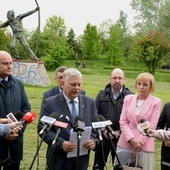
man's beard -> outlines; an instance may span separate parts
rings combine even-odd
[[[121,89],[121,85],[119,84],[115,84],[111,87],[113,87],[113,90],[120,90]]]

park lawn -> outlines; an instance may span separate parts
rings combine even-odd
[[[37,113],[37,117],[35,121],[28,125],[26,130],[24,134],[24,157],[21,163],[21,170],[25,170],[24,169],[28,170],[31,164],[36,151],[38,146],[41,139],[38,137],[37,132],[37,125],[40,111],[40,107],[42,100],[43,92],[44,92],[54,86],[55,86],[54,76],[54,72],[48,72],[49,77],[52,83],[50,87],[39,87],[29,86],[25,85],[25,89],[28,95],[30,103],[31,103],[32,107],[32,111],[36,112]],[[96,65],[92,63],[92,67],[88,69],[88,66],[91,64],[87,62],[87,68],[83,69],[79,68],[83,75],[83,88],[86,92],[86,96],[87,95],[95,99],[96,96],[99,91],[99,90],[104,89],[105,85],[109,82],[109,77],[110,73],[113,68],[107,69],[100,69],[103,68],[101,63],[101,66],[99,70],[98,66],[96,69]],[[170,100],[169,94],[170,88],[169,78],[167,78],[167,74],[169,77],[169,73],[170,72],[160,73],[159,72],[155,74],[155,79],[159,79],[159,81],[156,81],[156,85],[155,92],[152,94],[161,99],[162,99],[162,106],[167,102]],[[41,170],[45,169],[45,164],[46,148],[47,144],[43,142],[36,160],[32,169],[32,170],[36,170],[37,169]],[[134,92],[136,93],[136,91],[134,87],[135,78],[137,74],[141,73],[143,71],[137,70],[133,70],[125,69],[125,75],[127,74],[125,85],[129,88]],[[161,142],[156,140],[155,145],[155,152],[156,150],[155,157],[155,170],[160,170],[160,148]],[[91,157],[88,170],[92,170],[94,153],[92,151],[91,153]],[[107,164],[107,166],[108,170],[112,169],[111,159],[109,157]],[[68,64],[69,62],[66,65],[69,67],[74,67],[74,63]],[[165,81],[163,80],[166,79]]]

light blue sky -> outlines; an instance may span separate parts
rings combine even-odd
[[[73,28],[76,34],[77,35],[78,35],[82,34],[85,27],[87,23],[89,23],[98,27],[101,23],[107,19],[111,19],[115,21],[119,18],[120,9],[121,10],[128,14],[128,20],[130,24],[132,24],[133,18],[133,11],[131,10],[130,3],[131,0],[37,0],[39,4],[41,12],[41,27],[42,29],[45,24],[47,19],[53,15],[60,16],[65,20],[65,23],[68,29]],[[12,9],[14,10],[16,15],[23,13],[24,13],[35,8],[36,7],[35,0],[1,0],[0,3],[0,21],[6,21],[6,15],[7,11]],[[36,13],[23,19],[23,23],[24,27],[30,31],[36,28],[38,23],[37,18],[38,18],[38,14]]]

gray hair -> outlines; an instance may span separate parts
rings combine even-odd
[[[66,69],[63,73],[63,78],[64,82],[68,77],[75,77],[82,78],[82,75],[80,71],[74,68],[70,68]]]
[[[62,66],[58,67],[55,71],[55,76],[56,76],[58,72],[64,73],[63,72],[67,69],[69,69],[65,66]]]

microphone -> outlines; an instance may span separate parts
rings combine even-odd
[[[106,123],[106,127],[105,127],[107,131],[108,131],[114,138],[118,138],[118,137],[110,126],[110,125]],[[102,115],[99,114],[98,117],[99,117],[100,121],[104,121],[107,122],[106,119]],[[113,124],[111,123],[111,124]],[[111,122],[111,121],[110,121]]]
[[[82,133],[85,129],[85,122],[83,122],[81,116],[76,116],[75,119],[75,124],[73,126],[73,131],[81,134],[81,131]]]
[[[40,120],[44,125],[40,132],[39,131],[39,135],[43,134],[45,131],[49,131],[51,127],[59,116],[56,112],[54,112],[49,115],[51,116],[43,116]]]
[[[33,121],[34,121],[36,117],[36,113],[31,111],[29,112],[27,112],[23,117],[23,119],[19,125],[29,124]]]
[[[57,139],[59,134],[60,134],[60,132],[67,128],[69,120],[69,117],[65,114],[63,115],[62,115],[58,118],[59,119],[54,122],[54,126],[57,127],[57,132],[55,137],[52,143],[52,145],[54,145]]]
[[[94,117],[93,115],[92,122],[92,126],[95,130],[96,128],[96,132],[97,130],[99,140],[102,141],[103,140],[101,130],[101,128],[105,128],[105,123],[101,122],[100,121],[99,117],[100,116],[96,115]]]
[[[148,131],[147,131],[149,127],[150,129],[150,122],[145,120],[146,119],[141,119],[140,122],[141,123],[137,125],[138,130],[142,133],[144,132],[146,135],[146,136],[150,137]]]
[[[17,122],[19,121],[17,120],[19,120],[23,117],[23,113],[20,111],[18,111],[13,114],[12,112],[10,113],[6,116],[10,123]]]

